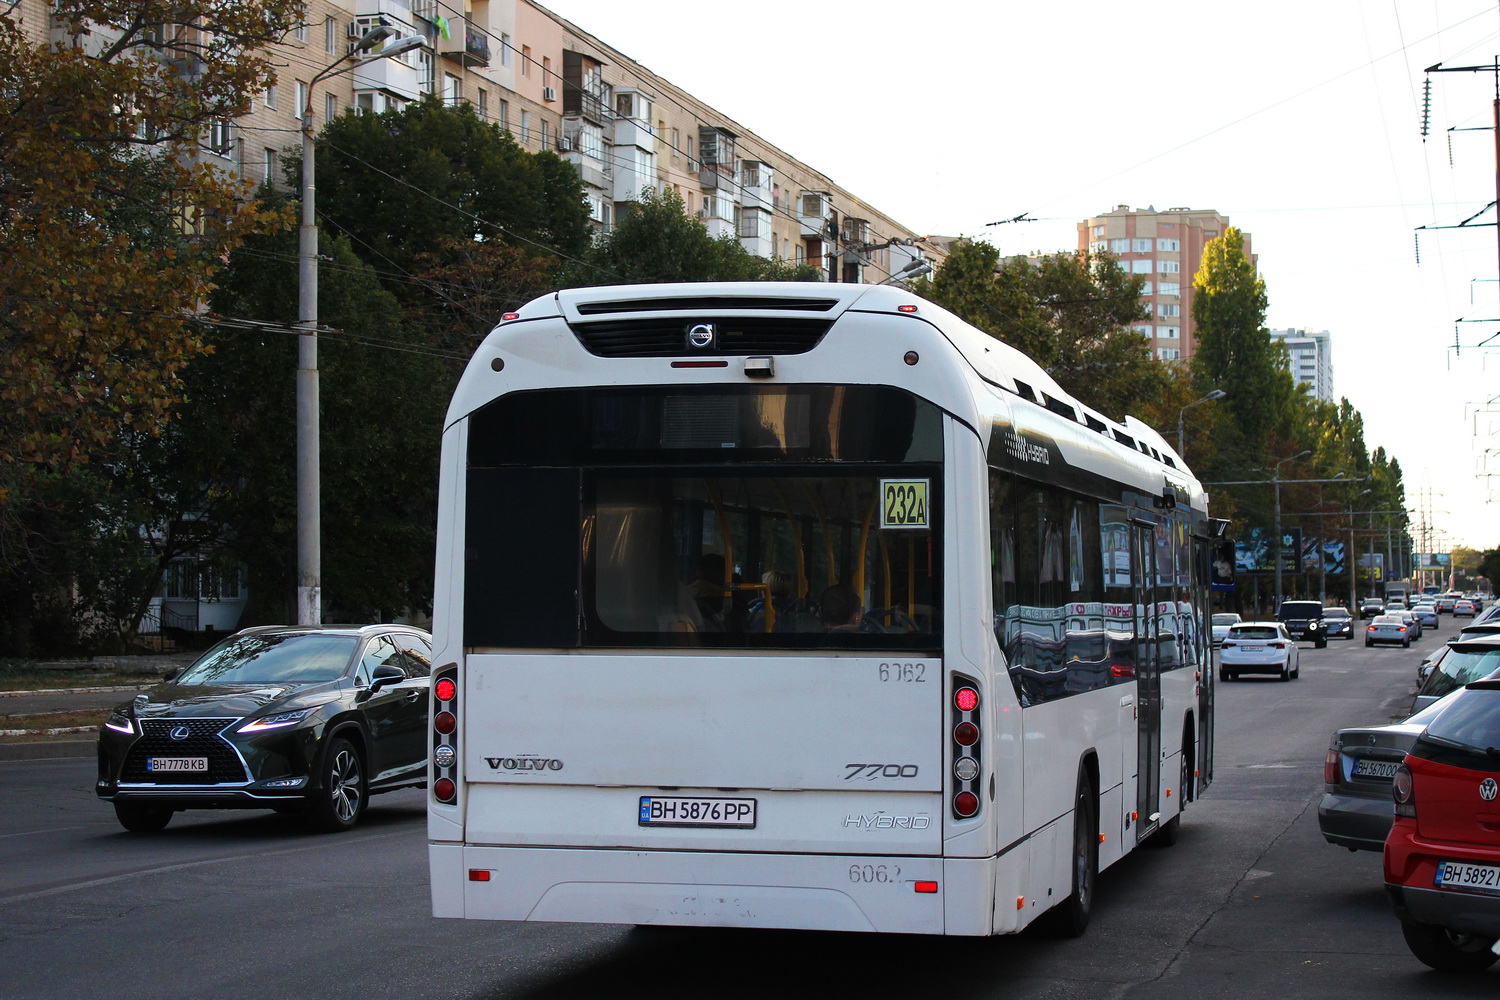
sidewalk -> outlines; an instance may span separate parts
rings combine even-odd
[[[130,700],[136,692],[149,688],[156,681],[144,679],[140,684],[89,687],[49,688],[25,691],[0,691],[0,733],[12,730],[3,716],[32,716],[44,714],[108,709]],[[0,761],[90,757],[95,756],[97,741],[94,726],[69,728],[29,742],[7,742],[0,736]],[[60,673],[84,669],[99,670],[123,669],[162,676],[191,662],[198,653],[181,653],[147,657],[98,658],[88,662],[76,661],[37,665]],[[36,725],[39,720],[32,719],[26,731],[33,734],[51,732]]]

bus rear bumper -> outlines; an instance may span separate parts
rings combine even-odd
[[[744,927],[929,934],[986,935],[992,932],[996,859],[667,852],[557,848],[480,847],[435,843],[429,845],[434,916],[474,919],[551,921],[652,925]]]

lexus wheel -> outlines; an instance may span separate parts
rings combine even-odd
[[[316,829],[327,832],[341,832],[354,826],[364,811],[367,798],[367,790],[362,761],[356,747],[346,739],[336,737],[330,744],[324,756],[319,787],[310,805],[308,814],[311,825]]]
[[[173,810],[166,806],[124,802],[114,802],[114,808],[119,822],[126,831],[141,833],[157,832],[165,828],[172,818]]]

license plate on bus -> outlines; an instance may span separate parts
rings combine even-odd
[[[208,759],[204,757],[148,757],[146,761],[147,770],[151,772],[206,772],[208,768]]]
[[[640,826],[663,827],[714,827],[750,829],[756,826],[756,800],[752,798],[718,798],[663,796],[642,796],[639,800],[638,822]]]
[[[1354,762],[1353,775],[1360,776],[1386,778],[1394,778],[1399,765],[1395,762],[1361,759]]]
[[[1438,863],[1434,885],[1441,888],[1461,889],[1500,894],[1500,866],[1483,865],[1446,861]]]

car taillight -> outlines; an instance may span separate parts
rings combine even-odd
[[[1373,632],[1376,631],[1376,626],[1372,625],[1371,625],[1367,627],[1367,631]]]
[[[1403,632],[1404,632],[1408,629],[1404,625],[1398,627],[1398,631]]]
[[[1220,643],[1221,648],[1236,648],[1238,644],[1234,641],[1229,640],[1225,640]]]
[[[1272,641],[1267,644],[1269,647],[1277,649],[1285,649],[1285,643],[1278,641]]]
[[[1329,748],[1325,756],[1324,775],[1325,784],[1334,785],[1338,784],[1341,778],[1341,769],[1339,765],[1339,753],[1333,748]]]
[[[982,757],[980,699],[977,682],[954,674],[952,702],[954,717],[950,735],[950,755],[955,783],[952,807],[954,818],[970,819],[980,811],[980,789],[983,776]]]
[[[1392,789],[1396,817],[1416,818],[1416,807],[1413,775],[1408,766],[1404,763],[1399,766],[1393,780]]]
[[[432,779],[430,786],[433,796],[437,801],[448,804],[456,802],[457,791],[456,776],[458,772],[457,732],[459,716],[457,674],[457,664],[448,664],[433,672],[432,753]]]

